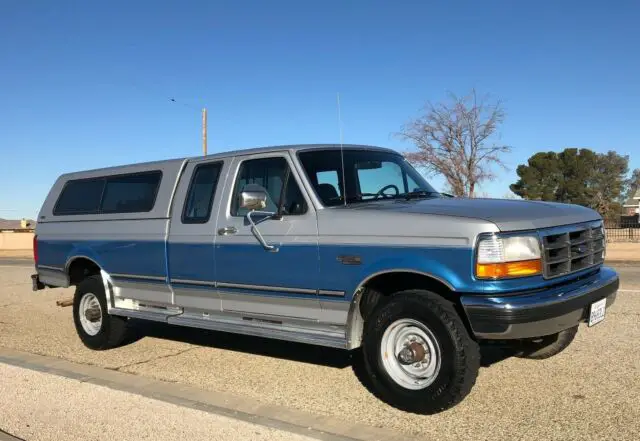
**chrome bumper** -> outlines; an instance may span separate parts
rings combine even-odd
[[[593,302],[606,298],[607,308],[614,303],[619,284],[618,275],[612,268],[602,267],[596,273],[569,283],[530,293],[510,293],[509,295],[493,296],[469,295],[461,297],[461,303],[476,338],[483,339],[513,339],[537,337],[556,333],[574,326],[586,320],[589,314],[589,307]]]

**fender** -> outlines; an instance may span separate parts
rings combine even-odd
[[[446,247],[425,249],[408,247],[401,252],[397,251],[377,258],[367,265],[358,268],[357,272],[348,279],[349,286],[344,287],[348,300],[353,299],[357,290],[373,278],[382,274],[396,272],[408,272],[423,275],[439,281],[446,286],[453,292],[483,292],[483,284],[476,280],[473,275],[473,265],[472,252],[470,248]]]
[[[359,273],[359,280],[353,290],[347,291],[352,293],[347,318],[345,333],[347,341],[347,349],[353,349],[360,346],[364,322],[359,310],[359,304],[367,283],[374,278],[381,275],[402,272],[418,274],[440,282],[453,292],[458,291],[458,287],[466,286],[464,278],[460,276],[458,270],[444,264],[440,261],[428,259],[393,258],[383,258],[362,269]],[[427,268],[432,271],[424,270]]]

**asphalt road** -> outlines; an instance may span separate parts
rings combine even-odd
[[[136,321],[132,339],[126,346],[109,351],[93,352],[82,346],[75,333],[70,308],[57,308],[54,301],[71,296],[73,290],[57,289],[32,293],[30,287],[31,265],[0,260],[0,346],[45,355],[181,384],[193,385],[208,391],[233,394],[248,400],[341,418],[345,425],[357,423],[393,430],[410,438],[449,440],[465,439],[486,440],[534,439],[539,440],[638,440],[640,432],[640,300],[640,266],[619,265],[622,283],[617,301],[607,313],[605,321],[592,328],[582,326],[575,342],[560,355],[545,361],[521,360],[497,349],[486,348],[483,353],[483,365],[472,393],[457,407],[435,416],[421,416],[401,412],[380,402],[367,391],[352,372],[350,354],[344,351]]]
[[[9,266],[33,267],[33,259],[25,258],[4,258],[0,257],[0,267]]]

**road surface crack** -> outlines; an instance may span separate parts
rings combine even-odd
[[[131,363],[122,365],[111,369],[119,371],[127,368],[142,365],[154,361],[175,357],[196,349],[202,349],[199,347],[191,347],[177,352],[160,356],[149,358],[149,359]]]

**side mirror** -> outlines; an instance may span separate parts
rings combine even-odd
[[[276,252],[280,249],[277,246],[268,244],[263,237],[258,228],[256,223],[253,218],[254,215],[268,216],[264,219],[272,218],[275,213],[259,211],[263,209],[267,206],[268,195],[266,191],[263,187],[256,184],[248,184],[243,189],[239,197],[240,199],[239,203],[240,207],[249,210],[246,214],[246,218],[250,225],[252,233],[266,251]]]
[[[241,208],[245,208],[251,211],[264,209],[267,205],[267,200],[268,196],[264,188],[258,185],[252,184],[247,184],[243,189],[239,197],[240,198],[239,205]]]

